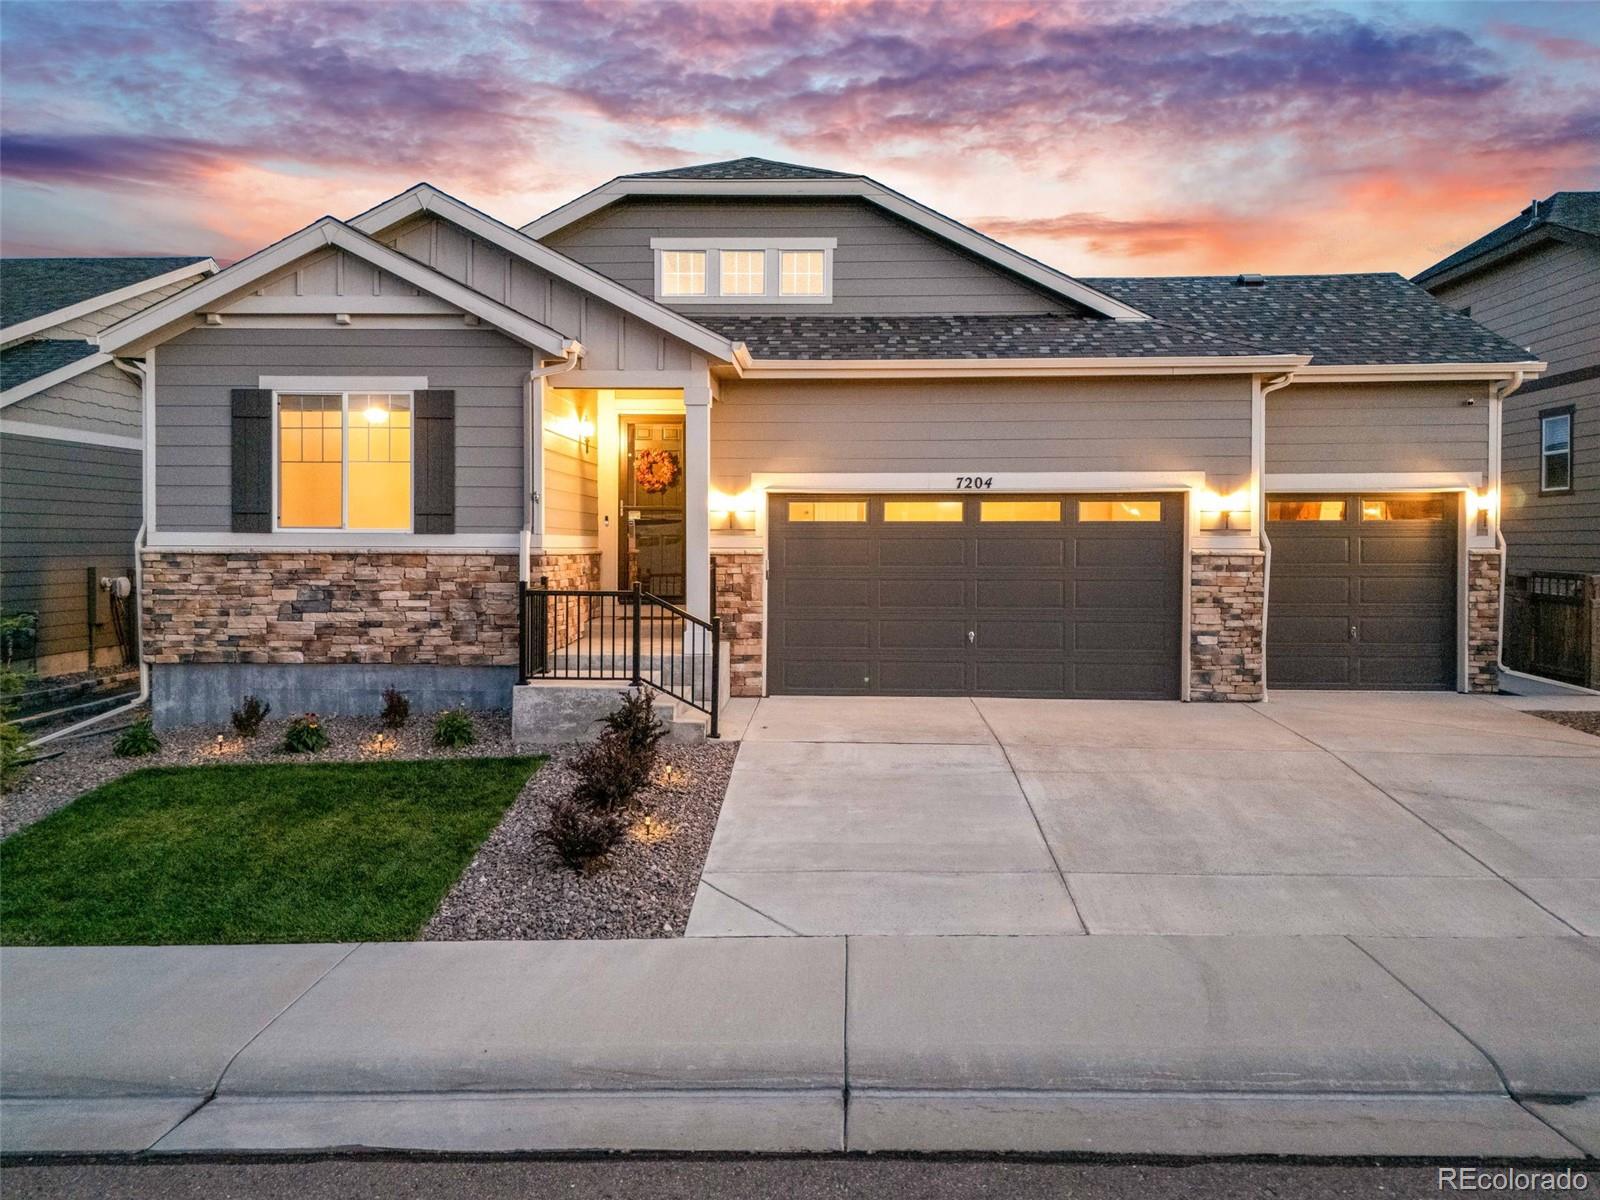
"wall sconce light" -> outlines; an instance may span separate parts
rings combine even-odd
[[[753,531],[756,527],[756,498],[750,491],[733,496],[715,492],[711,494],[710,525],[711,530],[728,530]]]
[[[1465,495],[1468,520],[1474,522],[1476,534],[1486,536],[1489,531],[1489,520],[1498,516],[1498,491],[1492,488],[1482,488],[1474,490],[1468,490]]]
[[[714,530],[727,530],[733,528],[733,518],[734,514],[730,511],[718,510],[713,509],[709,514],[709,529]]]
[[[1225,497],[1209,489],[1201,493],[1199,504],[1200,512],[1199,526],[1202,531],[1215,532],[1227,531],[1238,532],[1248,532],[1251,527],[1248,491],[1240,491]]]

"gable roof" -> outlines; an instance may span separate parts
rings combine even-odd
[[[1466,276],[1489,266],[1503,258],[1551,238],[1576,239],[1600,249],[1600,191],[1564,191],[1555,193],[1543,201],[1534,201],[1515,217],[1414,276],[1412,281],[1424,285],[1436,285]]]
[[[1348,366],[1535,363],[1537,356],[1435,300],[1427,292],[1394,273],[1266,276],[1258,286],[1241,284],[1236,276],[1097,278],[1089,281],[1096,287],[1132,302],[1159,319],[1244,340],[1266,351],[1312,355],[1313,367]]]
[[[332,216],[325,216],[301,230],[228,267],[211,278],[102,331],[97,340],[101,350],[115,352],[150,339],[175,322],[217,303],[324,246],[335,246],[475,316],[515,338],[554,355],[564,355],[582,346],[558,331],[488,297],[380,243]]]
[[[831,172],[756,159],[747,159],[647,174],[619,176],[522,227],[521,233],[540,239],[621,199],[632,196],[843,196],[860,198],[1032,284],[1100,315],[1118,320],[1135,321],[1148,319],[1148,315],[1126,302],[1113,297],[863,175]],[[811,174],[774,174],[777,169]],[[767,164],[742,168],[740,164]]]
[[[734,349],[724,336],[548,247],[538,241],[425,182],[416,185],[350,220],[351,227],[371,236],[412,215],[425,212],[435,214],[502,249],[714,357],[730,362]]]
[[[205,256],[103,257],[6,258],[0,261],[0,340],[21,338],[181,280],[217,271],[216,262]]]
[[[100,364],[84,362],[92,358],[106,361],[94,345],[84,340],[41,339],[25,342],[0,352],[0,393],[6,394],[6,404],[25,397],[21,394],[10,396],[12,391],[76,365],[81,368],[77,371],[65,371],[62,377],[67,378]],[[51,380],[27,391],[30,395],[60,380]]]

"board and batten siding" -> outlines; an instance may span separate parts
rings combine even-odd
[[[231,388],[256,386],[259,376],[426,376],[430,389],[450,389],[456,392],[456,533],[515,533],[523,527],[522,460],[524,385],[535,352],[490,329],[275,328],[224,326],[192,329],[161,345],[156,356],[156,527],[161,533],[230,531],[231,525]]]
[[[1488,385],[1480,382],[1443,383],[1297,384],[1266,396],[1265,460],[1267,473],[1345,473],[1488,472]]]
[[[53,656],[81,654],[87,650],[88,595],[85,569],[94,568],[97,577],[131,575],[134,541],[140,521],[141,489],[140,456],[136,451],[0,433],[0,607],[7,612],[37,612],[38,654],[41,661]],[[102,593],[98,606],[96,646],[114,646],[109,603]],[[82,663],[64,663],[61,670],[77,669]]]
[[[578,423],[586,420],[592,430],[596,420],[596,398],[591,390],[550,388],[545,395],[543,432],[544,474],[541,500],[543,507],[544,531],[548,534],[589,537],[598,537],[598,453],[594,434],[589,435],[586,448],[572,435]]]
[[[1224,493],[1247,482],[1250,468],[1250,384],[1246,378],[1210,378],[1151,380],[1002,379],[975,381],[727,381],[711,411],[712,486],[731,495],[745,491],[753,473],[812,473],[1204,471],[1212,485]]]
[[[6,407],[4,414],[7,419],[110,435],[138,437],[142,423],[142,401],[139,383],[114,365],[106,363]]]
[[[833,302],[827,305],[695,304],[681,306],[685,314],[746,313],[872,315],[1070,312],[1073,306],[871,204],[855,197],[787,200],[637,197],[623,199],[541,239],[550,247],[649,297],[654,295],[653,237],[739,238],[835,237]]]

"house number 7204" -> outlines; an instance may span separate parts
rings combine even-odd
[[[957,490],[973,490],[992,489],[994,481],[993,477],[967,476],[955,476]]]

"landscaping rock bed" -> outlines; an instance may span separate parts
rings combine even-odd
[[[472,713],[477,739],[472,746],[448,750],[433,745],[433,716],[417,714],[400,730],[385,730],[376,717],[333,717],[322,720],[332,744],[317,753],[287,754],[280,749],[290,714],[265,722],[255,739],[239,738],[230,727],[193,726],[160,733],[161,750],[146,756],[124,759],[113,754],[111,746],[126,720],[109,720],[107,731],[47,745],[46,752],[63,752],[24,770],[0,800],[0,837],[6,837],[57,810],[85,792],[141,768],[289,761],[306,763],[507,756],[516,753],[511,744],[510,714],[501,710]]]
[[[549,824],[549,801],[570,791],[577,777],[568,765],[574,748],[560,750],[529,784],[449,893],[421,936],[426,940],[477,940],[677,937],[683,933],[735,759],[737,743],[709,742],[696,746],[662,745],[652,783],[639,797],[649,822],[636,821],[604,863],[584,874],[565,866],[542,834]]]
[[[1594,735],[1600,736],[1600,710],[1559,711],[1545,710],[1532,710],[1532,714],[1557,724]]]

